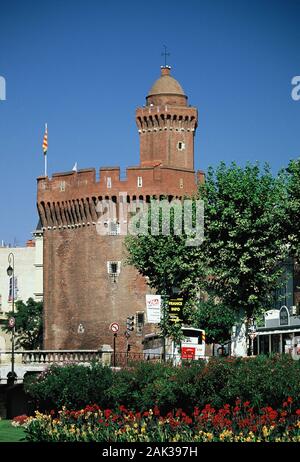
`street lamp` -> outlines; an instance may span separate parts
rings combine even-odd
[[[256,328],[255,321],[252,317],[250,320],[251,323],[249,327],[249,336],[251,341],[251,345],[250,349],[251,353],[251,356],[254,356],[254,339],[256,338],[257,334]]]
[[[11,293],[12,299],[12,316],[9,320],[8,323],[12,333],[11,338],[12,351],[11,362],[11,374],[10,380],[12,384],[14,384],[15,378],[15,324],[15,320],[14,316],[15,310],[14,311],[15,305],[15,287],[14,266],[15,268],[14,261],[14,255],[15,254],[11,253],[8,256],[8,261],[9,265],[7,269],[7,274],[11,279],[12,277]]]

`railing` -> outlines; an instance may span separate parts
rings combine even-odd
[[[28,365],[37,366],[49,365],[54,363],[61,364],[88,364],[92,362],[98,362],[115,367],[125,367],[130,366],[135,363],[143,361],[148,362],[169,362],[175,365],[181,364],[182,360],[179,355],[166,354],[164,359],[163,354],[155,353],[113,352],[113,349],[102,349],[100,350],[37,350],[15,351],[14,353],[16,366],[30,366]],[[7,365],[11,362],[12,351],[2,351],[0,354],[0,365]],[[196,359],[192,356],[183,359],[183,361],[192,361]],[[206,359],[206,356],[200,359]]]
[[[88,363],[94,361],[101,361],[102,357],[102,352],[95,350],[43,350],[39,351],[26,351],[22,352],[22,364],[32,364],[36,363],[40,364],[59,363]]]
[[[14,352],[16,363],[23,364],[38,364],[67,363],[89,363],[93,361],[102,361],[103,354],[106,351],[92,350],[27,350],[25,351],[16,351]],[[10,361],[11,355],[11,351],[0,352],[0,364],[5,362]]]
[[[140,361],[149,362],[163,362],[164,360],[163,354],[147,353],[126,353],[118,352],[112,355],[111,364],[115,367],[126,367],[132,365],[136,362],[142,362]],[[180,355],[172,354],[165,354],[165,361],[173,364],[174,365],[179,365],[182,361]],[[195,359],[194,354],[183,359],[183,361],[194,361]],[[206,360],[206,356],[200,359]]]

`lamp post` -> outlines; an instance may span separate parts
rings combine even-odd
[[[8,256],[8,261],[9,265],[7,269],[7,274],[11,279],[12,277],[12,287],[11,291],[12,299],[12,316],[9,320],[9,325],[11,329],[12,334],[11,337],[11,348],[12,346],[11,353],[12,353],[11,360],[11,377],[10,379],[12,384],[14,384],[15,378],[15,324],[15,320],[14,316],[15,310],[15,285],[14,266],[15,268],[14,261],[14,255],[15,254],[11,253]]]
[[[255,322],[253,318],[251,318],[251,323],[249,329],[249,335],[251,342],[250,352],[251,356],[254,356],[254,339],[255,339],[257,335]]]

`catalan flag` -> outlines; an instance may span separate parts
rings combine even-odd
[[[43,146],[42,144],[44,155],[48,154],[47,153],[48,147],[48,135],[47,124],[45,124],[45,132],[43,140]]]

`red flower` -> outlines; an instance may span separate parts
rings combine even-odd
[[[193,422],[193,421],[190,417],[186,416],[185,416],[183,420],[184,423],[188,425],[192,424]]]
[[[290,395],[287,399],[287,401],[290,405],[293,401],[292,396],[291,398]]]
[[[299,417],[300,413],[300,409],[297,409],[296,411],[296,415],[298,415]]]
[[[159,416],[160,415],[160,411],[158,407],[156,405],[153,410],[153,412],[155,416]]]
[[[108,419],[112,413],[113,412],[109,409],[107,409],[104,411],[104,415],[106,419]]]
[[[180,417],[182,413],[182,409],[180,407],[176,412],[175,416],[178,417]]]
[[[199,412],[200,414],[199,409],[200,408],[196,407],[194,409],[194,413],[192,414],[196,417],[197,416],[199,416]]]

